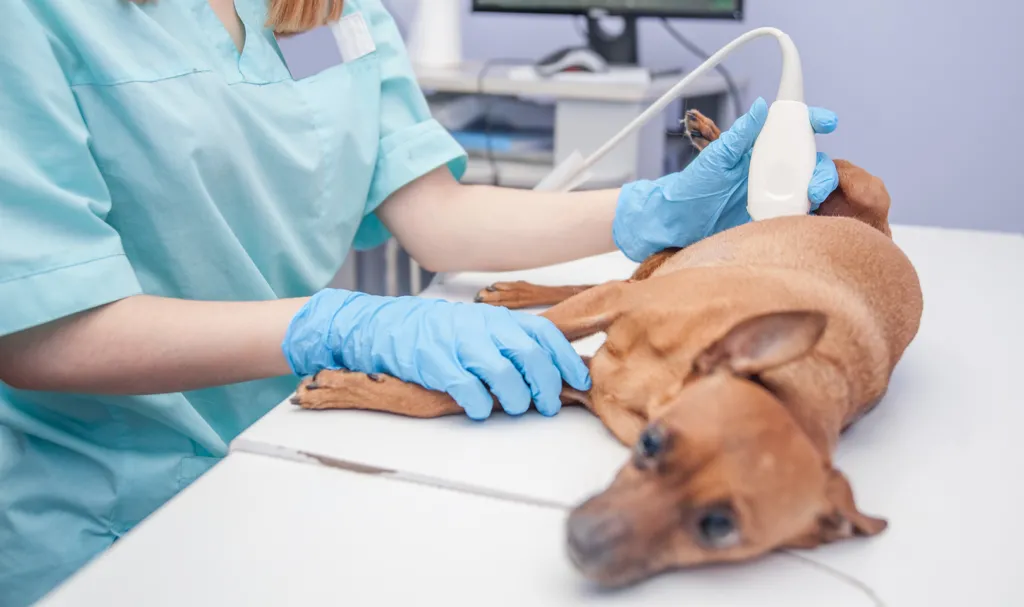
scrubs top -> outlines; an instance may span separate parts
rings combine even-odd
[[[345,16],[366,22],[371,51],[305,78],[293,79],[272,33],[265,28],[265,0],[235,0],[247,37],[241,54],[205,0],[164,0],[140,6],[120,0],[6,0],[0,24],[0,337],[136,294],[196,300],[250,301],[309,295],[329,284],[350,249],[378,246],[389,236],[373,212],[397,188],[444,165],[459,179],[465,167],[465,153],[430,115],[394,23],[379,0],[345,0]],[[10,607],[31,603],[83,565],[226,455],[228,442],[293,391],[298,378],[286,377],[177,394],[104,397],[19,391],[0,382],[0,604]]]

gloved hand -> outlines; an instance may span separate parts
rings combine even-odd
[[[731,128],[709,145],[682,171],[651,181],[644,180],[626,184],[620,192],[613,224],[613,235],[616,245],[633,261],[641,261],[650,255],[670,247],[684,247],[715,233],[752,221],[746,209],[749,168],[753,146],[767,119],[769,105],[759,97],[748,113],[738,119]],[[816,166],[808,191],[813,211],[838,187],[838,175],[834,162],[822,153],[818,153]],[[821,108],[810,108],[810,117],[813,130],[820,134],[833,132],[837,124],[837,115]]]
[[[329,288],[314,295],[292,320],[281,348],[294,373],[300,376],[312,375],[322,369],[345,369],[368,373],[381,372],[452,396],[473,420],[487,419],[493,409],[492,391],[506,412],[515,415],[526,412],[532,399],[540,413],[549,416],[559,412],[562,381],[581,391],[590,390],[589,370],[561,332],[550,321],[542,317],[483,304],[466,304],[412,297],[382,297]]]

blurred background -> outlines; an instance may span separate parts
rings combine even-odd
[[[710,53],[746,31],[761,26],[779,27],[794,39],[803,57],[807,103],[827,107],[840,115],[840,127],[832,136],[818,138],[820,149],[834,156],[848,158],[884,179],[893,197],[893,222],[964,228],[1024,232],[1024,206],[1018,178],[1024,171],[1024,38],[1018,30],[1024,25],[1024,3],[1012,0],[746,0],[743,22],[673,19],[674,26]],[[580,39],[578,17],[471,13],[469,0],[463,1],[463,53],[467,59],[514,58],[532,60]],[[765,38],[739,50],[723,63],[735,76],[748,78],[743,101],[745,109],[759,95],[772,100],[779,77],[779,57],[774,41]],[[640,62],[655,69],[700,65],[654,20],[639,21]],[[418,4],[433,0],[389,0],[394,15],[408,24]]]
[[[1024,232],[1024,207],[1018,185],[1022,156],[1024,88],[1024,39],[1016,31],[1024,22],[1024,4],[1015,0],[977,0],[970,2],[927,0],[745,0],[742,20],[670,19],[672,27],[709,54],[749,29],[769,25],[782,29],[794,39],[802,55],[808,104],[828,107],[841,117],[837,133],[818,138],[820,149],[835,157],[847,158],[884,179],[893,198],[892,222],[953,228]],[[461,52],[466,62],[534,62],[562,48],[585,43],[582,16],[472,12],[470,0],[461,0]],[[779,54],[775,41],[762,38],[730,56],[723,64],[739,83],[740,103],[744,112],[758,95],[773,100],[779,77]],[[652,70],[693,69],[702,59],[682,46],[658,19],[639,19],[639,64]],[[406,34],[420,6],[441,0],[385,0]],[[366,269],[370,276],[379,272],[374,264],[385,263],[379,255]],[[398,290],[409,291],[408,276],[402,275]],[[370,290],[386,288],[382,283],[362,286]],[[731,124],[732,114],[717,118]]]

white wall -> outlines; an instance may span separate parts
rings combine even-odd
[[[934,0],[748,0],[747,18],[742,24],[679,20],[675,25],[710,52],[748,29],[764,25],[777,26],[793,36],[803,55],[808,102],[835,110],[841,118],[838,132],[820,139],[820,149],[838,157],[845,157],[884,178],[894,198],[893,217],[895,222],[1024,232],[1024,198],[1017,183],[1023,172],[1021,148],[1024,134],[1024,38],[1014,30],[1024,24],[1024,4],[1014,0],[979,0],[955,2]],[[468,0],[463,49],[468,58],[531,58],[579,40],[577,26],[567,17],[492,15],[468,15]],[[778,76],[778,54],[771,41],[763,39],[726,62],[736,76],[748,78],[746,105],[757,95],[773,98]],[[696,65],[695,61],[652,21],[642,24],[642,61],[649,66]],[[419,0],[390,0],[398,18],[408,21]]]

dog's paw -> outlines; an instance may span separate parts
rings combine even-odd
[[[683,123],[687,137],[691,143],[698,151],[702,150],[712,142],[719,138],[721,131],[713,121],[705,116],[697,110],[691,109],[686,112]]]
[[[483,303],[489,305],[511,307],[524,297],[521,297],[530,291],[532,285],[523,281],[517,281],[513,282],[497,282],[478,292],[473,300],[477,303]]]
[[[475,302],[512,309],[521,309],[543,307],[555,305],[586,290],[590,289],[594,285],[554,286],[538,285],[523,281],[498,282],[478,292],[475,298]]]
[[[373,411],[420,418],[432,418],[464,412],[454,399],[444,392],[430,390],[417,384],[406,382],[388,374],[366,373],[344,370],[322,370],[314,376],[302,380],[290,400],[292,404],[307,410],[354,410]]]
[[[291,404],[296,405],[304,409],[339,409],[356,408],[350,397],[354,394],[375,390],[374,386],[383,382],[387,379],[383,375],[354,372],[343,369],[336,370],[324,370],[311,377],[304,378],[300,383],[295,393],[290,399]]]

